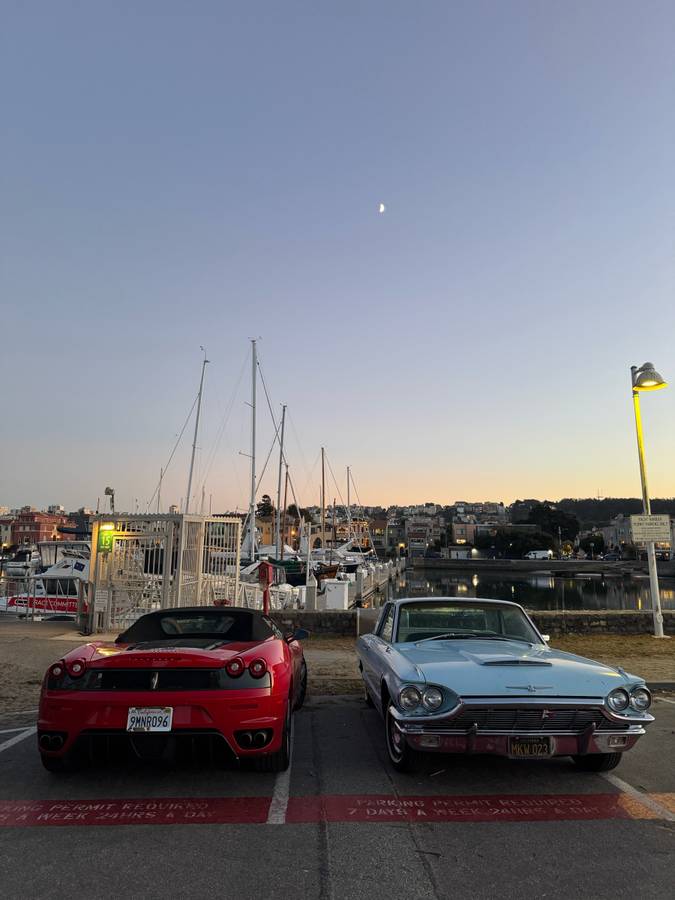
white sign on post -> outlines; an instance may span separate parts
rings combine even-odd
[[[670,523],[670,515],[630,515],[633,540],[639,542],[670,542],[671,538]]]

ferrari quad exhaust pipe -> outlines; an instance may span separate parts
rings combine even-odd
[[[63,747],[64,739],[61,735],[55,734],[57,735],[43,734],[39,740],[39,745],[41,749],[45,750],[58,751]]]
[[[263,731],[256,731],[253,737],[253,742],[256,747],[260,747],[264,746],[267,741],[267,734]]]
[[[60,735],[56,735],[51,738],[51,750],[58,750],[62,748],[64,742],[62,737]]]
[[[250,748],[253,744],[253,736],[252,732],[247,731],[242,733],[239,737],[239,744],[244,748]]]
[[[39,744],[42,749],[48,750],[52,749],[52,737],[49,735],[42,735],[39,740]]]

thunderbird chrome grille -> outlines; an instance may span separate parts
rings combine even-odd
[[[600,710],[594,709],[532,707],[522,708],[513,708],[465,707],[456,717],[432,722],[428,720],[424,723],[424,732],[464,733],[475,728],[476,732],[539,733],[562,732],[580,733],[593,724],[597,730],[626,730],[629,724],[614,722],[606,718]]]

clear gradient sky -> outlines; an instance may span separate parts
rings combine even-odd
[[[275,406],[290,405],[288,456],[301,504],[318,502],[318,448],[324,443],[336,473],[351,463],[362,502],[381,503],[640,494],[628,367],[651,359],[673,386],[642,398],[652,495],[675,495],[675,5],[671,2],[291,2],[13,2],[0,0],[0,361],[3,396],[0,504],[94,505],[108,483],[116,488],[119,508],[144,508],[197,390],[202,343],[210,358],[196,485],[219,510],[247,504],[247,370],[238,386],[252,336],[259,336],[261,364]],[[162,494],[166,503],[184,498],[190,440],[185,439],[173,462]],[[259,448],[263,460],[274,432],[262,409]],[[230,405],[231,411],[215,454],[215,439]],[[276,490],[272,470],[262,489]]]

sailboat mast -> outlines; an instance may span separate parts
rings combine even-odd
[[[188,481],[185,509],[186,516],[189,512],[194,465],[198,435],[198,431],[200,418],[203,388],[205,368],[209,361],[204,351],[204,358],[202,366],[197,406],[194,435]]]
[[[252,340],[252,375],[251,398],[251,487],[249,511],[249,548],[251,561],[255,560],[255,506],[256,484],[256,393],[257,371],[257,351],[256,340]]]
[[[278,475],[277,504],[275,530],[275,536],[276,554],[277,558],[283,558],[280,556],[281,550],[281,493],[282,471],[284,456],[284,435],[285,425],[286,405],[282,405],[282,414],[280,434],[280,445]],[[285,500],[284,502],[284,513],[285,511]]]
[[[279,558],[283,560],[284,556],[284,537],[286,530],[286,521],[287,499],[289,476],[289,472],[288,465],[286,465],[285,474],[285,481],[283,505],[283,526],[281,540],[281,550]]]
[[[325,556],[325,451],[323,447],[321,449],[322,477],[321,490],[321,517],[322,547],[324,551],[324,558]]]

